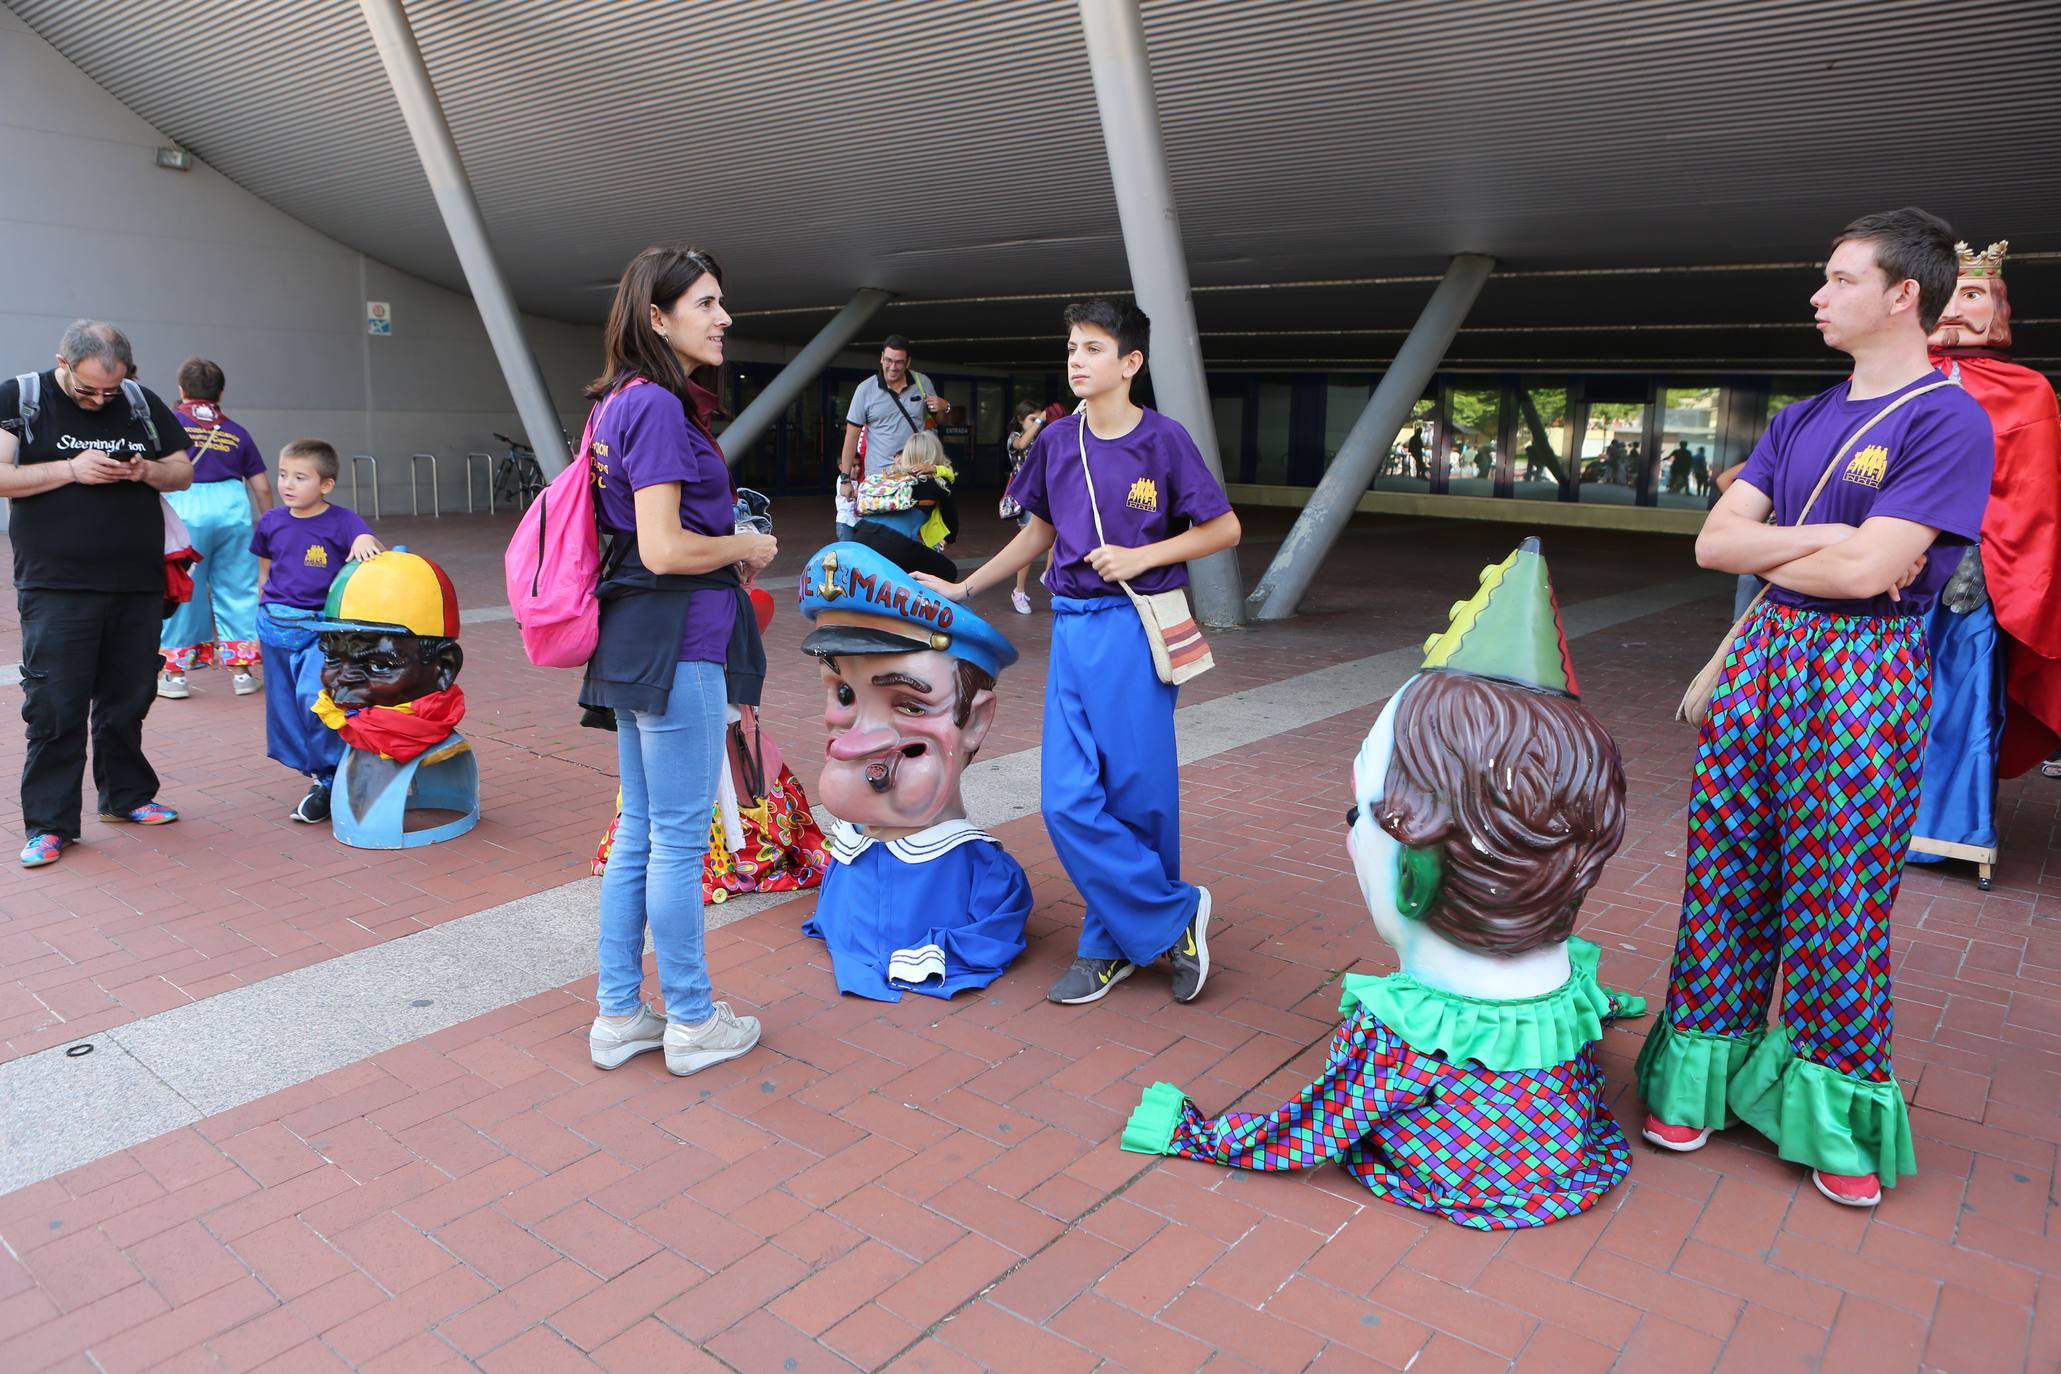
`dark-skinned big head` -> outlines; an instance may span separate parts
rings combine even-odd
[[[451,687],[462,666],[463,653],[456,639],[415,635],[396,628],[323,632],[318,638],[325,657],[320,679],[336,705],[350,711],[375,706],[396,707]]]

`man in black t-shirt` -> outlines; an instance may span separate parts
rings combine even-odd
[[[159,780],[142,752],[142,722],[154,698],[165,588],[162,492],[185,489],[193,479],[186,432],[175,411],[129,379],[135,368],[130,343],[122,332],[106,322],[77,321],[65,331],[53,370],[0,382],[0,494],[14,502],[10,527],[20,619],[27,750],[22,775],[22,813],[28,841],[20,857],[25,868],[49,864],[80,835],[82,782],[90,720],[94,778],[103,819],[162,825],[178,817],[155,800]]]

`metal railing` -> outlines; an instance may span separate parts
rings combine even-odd
[[[486,452],[473,451],[466,454],[464,460],[466,488],[467,514],[476,513],[473,474],[473,460],[478,460],[484,464],[486,479],[485,483],[489,514],[495,514],[494,473],[494,455]]]
[[[352,506],[362,514],[362,504],[359,485],[359,463],[372,463],[373,477],[372,496],[373,519],[381,518],[379,491],[379,461],[373,454],[352,454],[351,458]]]
[[[419,490],[418,475],[420,471],[420,463],[426,460],[430,463],[433,518],[440,519],[439,460],[435,453],[419,452],[411,455],[410,464],[411,492],[411,513],[419,518]]]

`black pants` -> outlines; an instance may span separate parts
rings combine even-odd
[[[25,831],[31,836],[48,832],[73,841],[81,834],[81,792],[90,722],[94,779],[101,813],[125,813],[154,799],[160,783],[142,750],[142,725],[155,697],[163,603],[162,594],[25,589],[17,591],[22,634],[23,708],[27,740],[21,795]]]

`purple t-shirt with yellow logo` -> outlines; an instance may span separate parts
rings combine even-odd
[[[264,459],[248,430],[222,412],[219,406],[208,402],[185,402],[176,409],[191,441],[187,449],[194,465],[193,484],[246,479],[268,475]]]
[[[607,531],[635,536],[636,522],[634,492],[671,481],[681,485],[680,522],[683,529],[709,536],[733,535],[736,528],[735,502],[724,457],[707,435],[689,420],[683,403],[674,393],[654,383],[625,387],[606,399],[593,427],[590,451],[600,523]],[[738,604],[733,590],[704,588],[690,593],[689,610],[679,655],[680,661],[724,662]]]
[[[276,604],[318,611],[324,606],[331,585],[344,566],[353,542],[371,529],[355,510],[332,504],[315,516],[297,518],[287,506],[273,507],[259,519],[249,547],[252,554],[271,560],[269,575],[260,593],[260,604]]]
[[[1990,491],[1993,462],[1993,431],[1985,410],[1958,386],[1947,386],[1912,399],[1873,426],[1846,454],[1803,523],[1861,525],[1870,517],[1892,517],[1930,526],[1941,532],[1929,551],[1927,571],[1892,601],[1887,594],[1862,600],[1820,599],[1771,585],[1767,599],[1779,604],[1841,616],[1919,616],[1930,610],[1969,545],[1978,541]],[[1737,478],[1772,498],[1777,524],[1793,524],[1840,446],[1899,394],[1942,379],[1935,370],[1891,394],[1849,401],[1850,379],[1817,396],[1784,408],[1774,418]]]
[[[1087,455],[1105,538],[1098,538],[1081,459],[1083,417],[1072,414],[1045,426],[1009,485],[1009,494],[1026,510],[1055,527],[1055,544],[1045,584],[1055,595],[1084,598],[1122,595],[1121,589],[1100,577],[1085,559],[1101,543],[1133,548],[1159,542],[1232,510],[1223,489],[1208,470],[1195,443],[1178,422],[1148,408],[1131,433],[1110,441],[1087,434]],[[1189,580],[1185,563],[1152,569],[1131,584],[1139,594],[1152,594],[1186,586]]]

